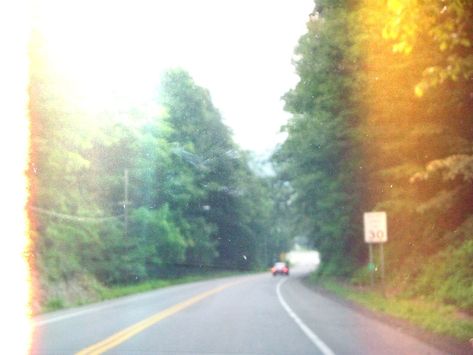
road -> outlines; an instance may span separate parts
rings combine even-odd
[[[311,354],[440,354],[443,353],[398,330],[310,290],[301,283],[302,272],[294,272],[288,277],[266,274],[232,277],[176,286],[87,306],[46,314],[34,319],[35,333],[32,354],[194,354],[266,354],[270,355]]]

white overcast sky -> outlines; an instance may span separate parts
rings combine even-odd
[[[198,84],[209,89],[214,103],[221,112],[225,122],[234,131],[234,139],[243,148],[261,155],[271,150],[282,137],[278,133],[281,125],[287,121],[288,114],[283,111],[282,95],[298,82],[291,63],[294,49],[300,36],[305,32],[308,15],[313,9],[313,0],[139,0],[125,1],[85,0],[79,1],[57,0],[39,0],[40,5],[36,21],[48,41],[50,52],[58,68],[68,74],[71,79],[86,88],[90,99],[98,104],[112,93],[129,101],[143,102],[153,98],[160,75],[166,68],[179,67],[188,70]]]

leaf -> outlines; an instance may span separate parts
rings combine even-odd
[[[420,98],[424,95],[424,91],[422,86],[424,85],[421,84],[417,84],[414,89],[415,95]]]

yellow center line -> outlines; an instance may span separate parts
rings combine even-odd
[[[144,330],[164,319],[198,302],[227,288],[236,285],[244,280],[237,280],[239,281],[230,282],[199,294],[191,298],[170,307],[156,314],[122,330],[99,342],[88,347],[78,352],[76,355],[90,355],[101,354],[115,347]]]

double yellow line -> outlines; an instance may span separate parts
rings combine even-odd
[[[80,351],[75,355],[92,355],[101,354],[115,347],[144,330],[164,319],[204,299],[238,283],[243,282],[240,279],[239,281],[231,282],[217,287],[205,292],[199,294],[183,302],[179,303],[164,310],[131,326],[120,331],[107,338]]]

